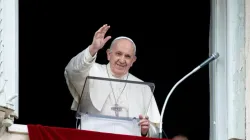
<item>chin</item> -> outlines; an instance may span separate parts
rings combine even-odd
[[[115,70],[115,74],[116,73],[120,75],[126,72],[123,71],[125,70]]]
[[[116,69],[115,72],[117,75],[121,75],[122,76],[126,73],[125,70]]]
[[[119,72],[123,72],[126,71],[126,67],[115,66],[115,68],[114,66],[115,71]]]

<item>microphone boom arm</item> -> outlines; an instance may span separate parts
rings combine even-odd
[[[170,94],[168,94],[163,106],[160,118],[160,129],[159,127],[160,138],[162,138],[162,122],[165,109],[167,103],[172,93],[179,84],[191,75],[200,69],[200,67],[197,67],[194,69],[181,79],[174,85],[169,93]]]
[[[187,74],[174,85],[167,96],[167,97],[164,103],[161,113],[160,119],[159,134],[160,136],[158,137],[162,138],[162,126],[163,122],[162,122],[165,109],[168,101],[171,95],[177,86],[187,78],[191,75],[196,72],[203,67],[208,64],[212,61],[218,58],[219,57],[219,53],[215,52],[217,53],[213,53],[211,57],[209,58],[204,62],[198,66],[190,72]]]

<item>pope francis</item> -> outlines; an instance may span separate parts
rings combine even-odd
[[[144,93],[139,92],[139,85],[134,88],[123,83],[113,82],[106,84],[99,82],[90,82],[88,85],[88,91],[82,94],[83,87],[87,76],[91,76],[124,80],[144,82],[130,73],[129,72],[130,68],[136,60],[136,45],[130,38],[121,36],[114,39],[109,49],[107,49],[107,58],[110,62],[107,64],[102,64],[96,63],[96,58],[99,50],[102,49],[106,42],[111,39],[111,36],[104,36],[109,29],[111,27],[105,24],[95,32],[92,43],[88,47],[71,59],[65,69],[64,74],[68,88],[74,99],[71,108],[72,110],[76,110],[80,101],[81,103],[81,108],[87,112],[93,112],[96,114],[100,114],[113,116],[136,117],[140,119],[139,126],[140,126],[141,136],[154,137],[158,137],[158,127],[160,119],[160,114],[154,97],[150,91],[144,89]],[[150,101],[150,104],[144,105],[145,100]],[[146,114],[144,108],[148,108]],[[81,96],[85,96],[82,100]]]

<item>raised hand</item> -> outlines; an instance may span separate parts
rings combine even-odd
[[[104,25],[95,32],[92,43],[90,47],[90,51],[91,55],[93,55],[102,48],[103,48],[103,47],[107,41],[112,37],[110,36],[105,37],[106,32],[107,32],[110,27],[111,26],[109,26],[106,24]]]

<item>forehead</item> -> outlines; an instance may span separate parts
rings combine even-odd
[[[120,40],[116,40],[112,45],[112,50],[116,52],[118,51],[121,52],[132,55],[133,53],[134,55],[135,47],[134,49],[134,44],[130,41],[126,39],[118,39]]]

